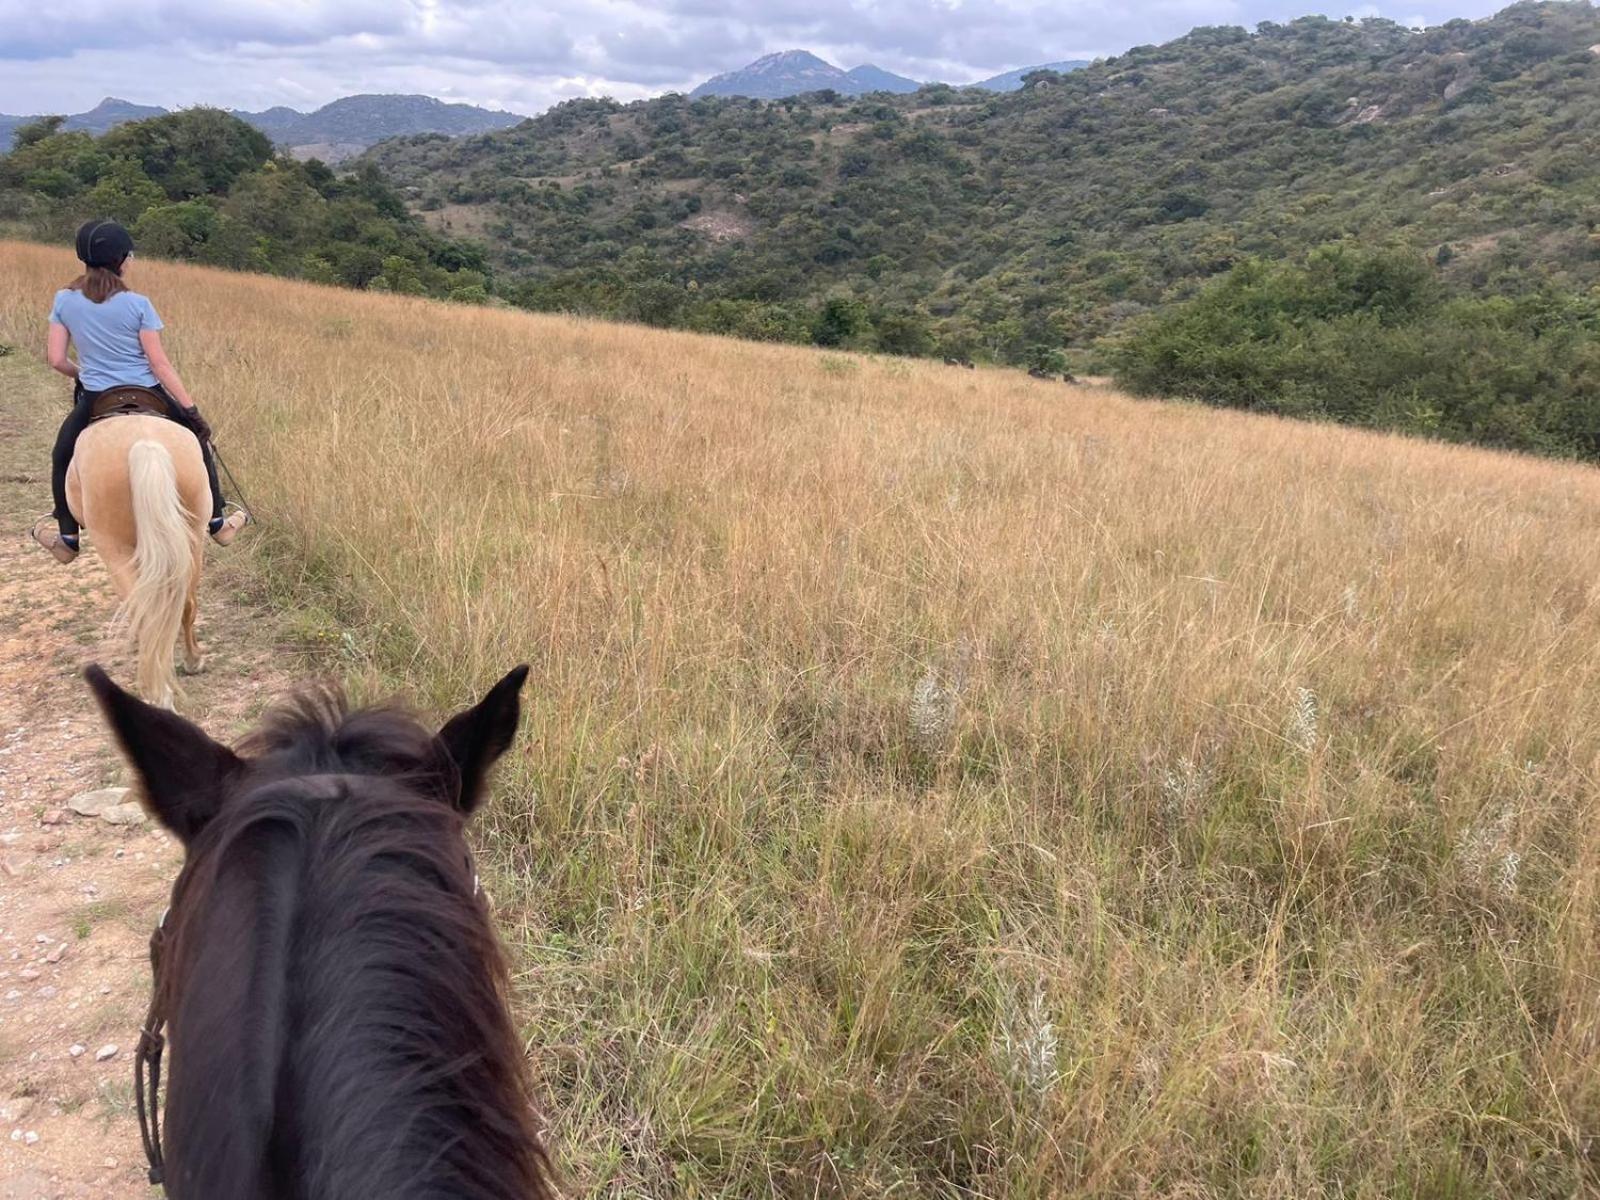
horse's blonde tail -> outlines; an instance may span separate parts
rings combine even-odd
[[[137,678],[140,692],[149,702],[171,709],[176,699],[175,647],[199,542],[199,531],[179,496],[175,465],[167,448],[155,440],[137,440],[127,452],[136,540],[133,561],[136,582],[123,607],[121,616],[138,657]]]

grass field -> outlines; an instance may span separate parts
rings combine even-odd
[[[398,685],[443,709],[521,659],[534,664],[530,720],[482,830],[498,911],[517,961],[518,1005],[558,1155],[575,1194],[606,1196],[1566,1197],[1600,1191],[1600,475],[1591,469],[1121,397],[1002,373],[746,344],[138,263],[179,365],[267,524],[253,553],[308,635],[338,640],[363,691]],[[33,351],[70,254],[0,243],[0,340]]]

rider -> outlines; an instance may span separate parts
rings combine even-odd
[[[46,354],[50,367],[76,381],[73,409],[60,428],[52,455],[52,486],[58,532],[42,532],[47,517],[34,526],[33,536],[62,563],[71,563],[78,554],[80,529],[67,504],[65,481],[77,437],[89,423],[93,404],[100,393],[115,387],[136,386],[154,390],[165,401],[171,418],[189,428],[198,439],[210,484],[213,507],[208,529],[215,542],[227,546],[248,519],[242,511],[224,517],[224,502],[210,445],[211,433],[163,349],[159,331],[164,327],[148,297],[129,289],[124,279],[134,248],[130,233],[115,221],[88,221],[77,231],[76,252],[86,272],[54,297]],[[69,340],[77,348],[77,364],[67,356]]]

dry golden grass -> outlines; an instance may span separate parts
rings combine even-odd
[[[546,1090],[554,1142],[577,1193],[620,1196],[1574,1196],[1600,1187],[1600,832],[1597,828],[1600,475],[1591,469],[1127,398],[1019,377],[449,306],[141,262],[179,363],[269,526],[260,552],[281,598],[345,637],[354,675],[446,706],[521,658],[535,664],[530,726],[485,825],[532,1058]],[[68,254],[1,245],[0,339],[33,347]]]

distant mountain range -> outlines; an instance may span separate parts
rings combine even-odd
[[[68,116],[64,126],[67,130],[81,130],[99,135],[122,123],[162,115],[168,111],[164,108],[136,104],[109,96],[89,111]],[[0,153],[10,148],[13,133],[18,126],[39,118],[33,115],[18,115],[0,114]]]
[[[302,158],[317,157],[332,163],[349,158],[388,138],[430,133],[458,136],[504,129],[525,120],[525,116],[413,94],[368,94],[344,97],[308,113],[280,105],[260,112],[233,110],[235,115],[262,130],[282,149]],[[715,76],[693,90],[692,96],[732,96],[773,99],[829,89],[849,97],[879,92],[899,94],[914,93],[925,84],[867,63],[846,71],[803,49],[766,55],[742,69]],[[168,109],[108,97],[88,111],[67,116],[64,128],[101,134],[122,123],[163,115]],[[1090,64],[1075,60],[1022,68],[986,79],[969,86],[994,91],[1017,90],[1027,72],[1044,69],[1068,72]],[[0,114],[0,154],[9,150],[15,129],[38,116]]]
[[[296,150],[320,146],[339,149],[341,158],[392,137],[423,133],[436,133],[458,136],[511,127],[527,119],[521,115],[459,103],[448,103],[426,95],[371,94],[344,97],[307,114],[280,106],[260,113],[236,112],[238,116],[261,129],[278,144]]]
[[[733,96],[773,100],[828,89],[847,97],[879,92],[902,94],[918,91],[925,84],[869,64],[844,70],[805,50],[791,50],[767,55],[738,70],[717,75],[694,89],[690,96]],[[1010,91],[1020,89],[1024,75],[1043,68],[1065,73],[1089,65],[1086,60],[1071,60],[1021,68],[985,79],[969,86],[992,91]]]
[[[318,157],[337,162],[390,137],[427,133],[463,135],[505,128],[522,122],[524,116],[458,103],[448,103],[423,95],[355,95],[336,100],[308,114],[282,105],[261,112],[235,111],[235,115],[262,130],[280,147],[300,157]],[[107,97],[89,111],[68,116],[64,128],[101,134],[121,123],[162,115],[170,110]],[[9,148],[15,128],[36,117],[0,114],[0,153]]]

